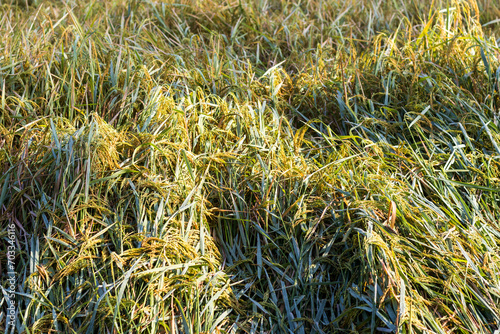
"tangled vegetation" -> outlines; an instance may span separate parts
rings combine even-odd
[[[1,300],[0,326],[8,333],[500,333],[500,3],[489,0],[400,0],[311,0],[181,0],[171,1],[131,0],[88,1],[78,0],[15,1],[0,4],[0,236],[7,242],[9,224],[16,224],[16,326],[7,326],[5,293]],[[3,287],[5,282],[7,245],[0,246]]]

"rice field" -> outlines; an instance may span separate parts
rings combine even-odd
[[[291,333],[500,333],[500,3],[495,0],[107,0],[5,0],[0,3],[0,253],[1,291],[0,328],[5,333]],[[15,297],[9,298],[8,288],[11,275],[15,275]]]

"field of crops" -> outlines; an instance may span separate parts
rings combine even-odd
[[[5,0],[0,3],[0,272],[2,285],[0,327],[6,333],[297,333],[500,333],[500,3],[496,0],[156,0],[29,0]],[[15,298],[9,298],[7,278],[15,276]],[[9,306],[16,314],[9,319]]]

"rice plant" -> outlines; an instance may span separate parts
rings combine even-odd
[[[0,192],[1,266],[0,329],[11,333],[500,333],[500,3],[487,0],[380,1],[270,0],[111,0],[107,1],[7,0],[0,4]],[[15,263],[15,318],[9,318],[9,265]],[[15,244],[15,260],[9,258],[10,245]]]

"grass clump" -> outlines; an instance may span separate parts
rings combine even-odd
[[[106,2],[36,1],[1,5],[0,31],[7,37],[0,41],[0,208],[3,239],[7,240],[7,224],[16,224],[17,317],[14,327],[6,324],[7,298],[3,298],[0,322],[7,333],[136,333],[239,333],[381,333],[490,333],[500,330],[500,178],[499,85],[498,5],[490,1],[355,2],[291,1],[191,1],[163,2],[115,0]]]

